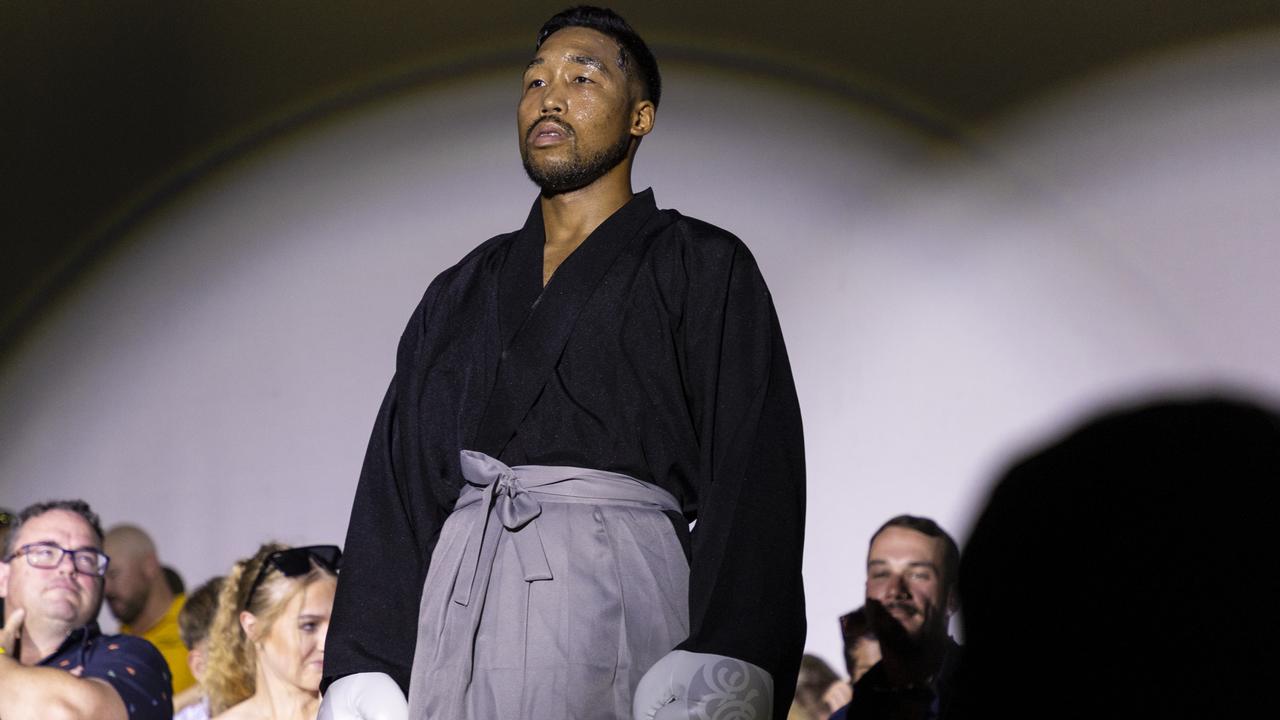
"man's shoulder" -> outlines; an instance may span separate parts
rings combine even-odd
[[[93,656],[102,658],[123,657],[127,656],[145,662],[149,665],[157,665],[167,667],[162,655],[155,645],[145,637],[125,634],[100,634],[91,640],[94,649]]]
[[[671,209],[660,210],[660,215],[664,221],[664,225],[671,227],[680,238],[682,242],[719,247],[733,248],[743,245],[742,241],[732,232],[710,222],[684,214],[677,210]]]
[[[92,639],[92,646],[82,655],[83,665],[73,671],[77,676],[104,681],[114,689],[127,709],[130,718],[154,720],[166,719],[172,717],[172,680],[166,661],[153,644],[142,637],[119,634],[111,635],[101,634]]]
[[[654,234],[661,241],[659,246],[681,254],[690,264],[686,266],[693,271],[704,265],[717,266],[735,262],[740,259],[753,259],[748,247],[736,234],[710,222],[669,209],[659,211],[661,219]]]
[[[516,230],[494,236],[483,242],[471,250],[456,263],[438,274],[432,282],[432,286],[452,283],[472,276],[478,270],[488,266],[496,259],[500,259],[505,253],[511,242],[516,238],[520,231]]]
[[[464,288],[489,275],[499,266],[510,244],[520,232],[518,230],[492,237],[470,251],[458,262],[436,275],[428,285],[419,302],[414,314],[415,318],[429,312],[437,299],[444,297],[460,297]],[[410,319],[410,327],[414,325],[416,319]]]

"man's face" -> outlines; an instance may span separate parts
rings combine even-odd
[[[135,622],[145,608],[151,586],[146,559],[140,556],[130,548],[113,547],[112,538],[108,535],[106,546],[106,552],[112,559],[105,577],[105,597],[112,614],[122,623],[127,625]]]
[[[615,41],[600,32],[580,27],[571,27],[557,31],[546,39],[523,75],[524,86],[517,113],[521,158],[530,177],[547,195],[573,190],[594,182],[625,160],[630,149],[636,93],[630,80],[618,66],[619,47]]]
[[[949,598],[944,596],[942,570],[945,554],[945,541],[905,527],[888,527],[876,536],[869,549],[867,567],[866,601],[870,622],[881,641],[890,642],[903,636],[918,644],[927,640],[945,637],[950,610]]]
[[[37,568],[30,565],[21,554],[7,563],[0,563],[0,594],[6,598],[6,613],[21,608],[26,609],[26,625],[54,624],[78,627],[88,623],[96,614],[101,597],[101,577],[76,572],[70,555],[65,555],[55,568]],[[74,512],[56,509],[29,519],[19,529],[13,544],[15,550],[29,544],[47,542],[71,550],[102,549],[89,523]]]

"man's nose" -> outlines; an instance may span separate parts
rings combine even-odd
[[[565,110],[565,106],[564,97],[558,83],[553,82],[546,87],[542,97],[541,115],[556,115],[563,114]]]
[[[899,598],[910,596],[910,590],[907,582],[907,578],[905,574],[901,574],[893,576],[889,589],[892,597]]]
[[[64,573],[69,576],[74,576],[78,571],[75,565],[75,557],[69,552],[64,552],[55,568],[58,573]]]

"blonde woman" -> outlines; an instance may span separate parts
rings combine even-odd
[[[340,550],[332,545],[291,548],[274,543],[264,545],[250,558],[237,562],[224,583],[210,638],[210,651],[205,681],[213,717],[222,720],[312,720],[317,714],[326,634],[333,601]]]

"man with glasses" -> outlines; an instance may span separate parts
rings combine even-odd
[[[103,578],[110,560],[102,550],[103,533],[97,516],[83,500],[65,500],[34,504],[18,514],[5,544],[0,569],[0,594],[6,601],[4,625],[0,632],[0,719],[17,720],[58,717],[104,720],[148,720],[172,718],[172,682],[163,658],[151,644],[139,637],[102,635],[95,620],[103,598]]]

